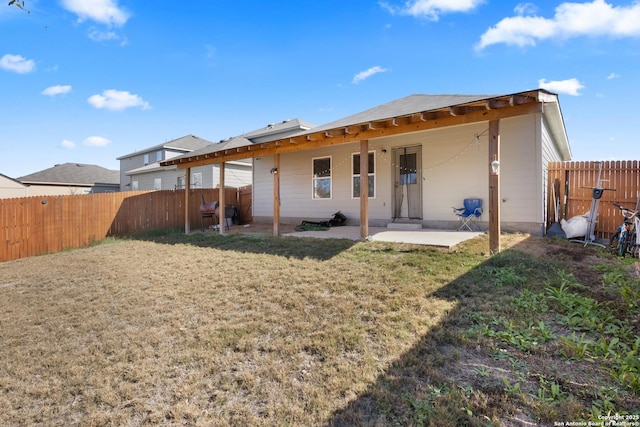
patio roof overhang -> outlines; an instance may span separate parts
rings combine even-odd
[[[279,169],[280,154],[342,144],[360,142],[361,171],[367,169],[367,154],[369,141],[374,139],[488,121],[489,159],[500,160],[500,120],[524,115],[541,114],[555,140],[560,154],[565,160],[569,160],[571,155],[557,95],[542,89],[508,95],[492,96],[433,96],[438,99],[432,102],[419,96],[411,96],[409,102],[394,102],[321,126],[284,138],[258,143],[240,137],[161,162],[161,166],[174,166],[184,169],[212,164],[220,164],[220,188],[224,188],[224,165],[229,161],[273,155],[275,171]],[[491,165],[487,165],[489,176],[489,248],[491,253],[500,252],[500,177],[497,171],[491,171]],[[368,234],[368,198],[366,186],[360,186],[360,223],[361,237],[365,238]],[[274,234],[279,236],[280,209],[279,192],[280,178],[279,174],[273,174],[274,186]],[[185,232],[190,233],[188,205],[190,173],[186,173],[185,191]],[[220,232],[224,233],[224,216],[220,215]],[[220,204],[224,206],[224,192],[220,192]]]
[[[571,158],[563,122],[555,94],[540,89],[507,95],[495,96],[434,109],[422,110],[394,116],[331,127],[321,126],[286,138],[260,143],[250,143],[228,147],[212,147],[160,162],[162,166],[174,165],[180,168],[189,168],[241,159],[252,158],[342,144],[460,125],[497,120],[530,114],[545,113],[545,104],[549,103],[553,105],[553,116],[548,121],[555,136],[562,140],[560,150],[564,157]]]

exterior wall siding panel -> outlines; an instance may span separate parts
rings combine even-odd
[[[482,198],[485,204],[485,212],[480,221],[488,221],[488,178],[490,166],[488,157],[487,122],[373,140],[369,141],[369,150],[375,152],[376,164],[376,197],[369,199],[369,224],[383,226],[392,221],[393,191],[396,165],[393,156],[393,148],[422,146],[423,221],[425,225],[450,229],[457,221],[451,207],[461,207],[464,198]],[[281,155],[280,163],[281,223],[296,223],[302,219],[315,220],[326,219],[338,210],[349,218],[349,224],[359,224],[359,199],[351,198],[351,155],[359,152],[359,143],[354,143]],[[501,205],[502,222],[527,231],[539,232],[543,221],[541,191],[544,185],[541,181],[540,162],[537,162],[536,140],[539,130],[540,115],[501,120],[501,197],[504,201]],[[269,172],[273,165],[273,157],[269,156],[254,162],[254,216],[257,221],[269,222],[273,214],[273,181]],[[312,158],[324,156],[332,157],[332,199],[312,200]]]

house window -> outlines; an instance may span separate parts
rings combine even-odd
[[[149,154],[144,154],[144,164],[145,166],[149,164]]]
[[[331,157],[324,157],[320,158],[316,158],[312,159],[313,167],[313,188],[312,199],[330,199],[331,197],[332,184],[331,173]]]
[[[185,187],[185,176],[178,176],[177,178],[177,182],[176,189],[184,189]]]
[[[162,189],[162,179],[160,178],[154,178],[154,190],[158,191]]]
[[[191,184],[191,188],[202,188],[202,182],[203,184],[202,177],[202,173],[200,172],[198,173],[193,173],[192,175]]]
[[[131,184],[131,190],[134,191],[138,191],[139,187],[139,182],[137,180],[133,180]]]
[[[156,152],[156,162],[160,162],[165,159],[163,159],[163,151],[160,151]]]
[[[360,184],[361,180],[360,161],[361,157],[359,153],[354,153],[352,156],[352,198],[360,198]],[[375,157],[374,152],[368,152],[368,170],[367,174],[368,182],[368,198],[375,198]]]

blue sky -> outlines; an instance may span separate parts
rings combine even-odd
[[[67,162],[89,163],[118,170],[117,157],[189,134],[216,141],[287,119],[298,118],[320,125],[411,94],[506,94],[539,88],[558,93],[574,160],[640,160],[639,123],[633,100],[640,98],[640,1],[597,0],[582,2],[539,1],[522,3],[493,0],[341,0],[268,2],[261,0],[170,1],[134,0],[24,0],[24,6],[0,4],[0,173],[14,178]]]

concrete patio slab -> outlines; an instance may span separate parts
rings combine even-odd
[[[391,229],[380,227],[369,227],[369,236],[366,240],[375,241],[415,244],[450,248],[460,243],[478,236],[484,234],[484,232],[473,232],[442,230],[429,229],[409,230],[403,230]],[[344,226],[340,227],[332,227],[324,231],[299,231],[288,233],[284,233],[283,236],[322,238],[341,238],[357,241],[361,240],[360,235],[360,228],[357,226]]]

